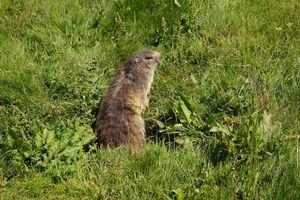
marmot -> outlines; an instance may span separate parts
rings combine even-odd
[[[153,80],[154,72],[159,64],[162,62],[163,58],[161,53],[154,51],[146,50],[148,51],[141,51],[134,54],[127,62],[124,67],[118,71],[107,93],[102,100],[96,119],[96,123],[94,131],[97,135],[97,140],[99,144],[107,147],[114,148],[121,145],[127,146],[133,149],[139,149],[144,142],[145,138],[145,124],[142,116],[142,112],[147,105],[148,105],[150,88]]]

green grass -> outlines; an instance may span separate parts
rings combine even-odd
[[[299,20],[300,4],[294,0],[281,2],[274,0],[252,1],[206,1],[126,0],[104,1],[80,0],[48,1],[21,1],[1,0],[0,5],[0,199],[300,199],[299,165],[300,101],[300,24]],[[151,91],[150,104],[145,113],[149,143],[138,153],[121,148],[115,150],[95,148],[92,129],[98,104],[117,70],[133,52],[142,49],[153,49],[163,53],[165,60],[157,71]]]
[[[238,198],[291,199],[296,199],[299,195],[299,182],[296,176],[292,176],[297,173],[293,154],[291,158],[287,157],[288,153],[283,150],[276,156],[267,158],[263,161],[257,158],[252,157],[242,163],[231,161],[221,165],[213,166],[206,157],[201,150],[187,147],[174,150],[168,150],[163,146],[151,144],[146,146],[144,150],[138,154],[129,151],[125,149],[109,150],[99,150],[89,160],[89,164],[80,161],[74,164],[76,171],[73,175],[65,179],[54,179],[53,176],[46,176],[40,173],[28,173],[25,178],[15,178],[7,182],[3,191],[5,199],[43,198],[50,199],[117,199],[121,197],[125,199],[223,199],[228,198],[232,199]],[[59,165],[52,173],[62,169]]]

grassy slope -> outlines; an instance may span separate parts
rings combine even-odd
[[[0,3],[0,180],[0,198],[7,199],[45,198],[50,199],[120,199],[185,199],[235,199],[299,199],[300,191],[298,154],[300,125],[299,19],[299,5],[293,0],[281,2],[275,0],[263,1],[179,1],[181,8],[170,1],[140,1],[136,0],[116,1],[45,1],[41,3],[34,1],[13,1],[5,0]],[[161,51],[165,56],[165,62],[157,72],[152,90],[151,102],[145,116],[151,135],[157,135],[157,119],[168,128],[162,128],[170,137],[179,132],[176,139],[185,140],[185,145],[173,149],[157,144],[148,144],[143,151],[137,154],[124,149],[112,150],[99,149],[87,155],[83,149],[92,138],[91,128],[98,103],[116,70],[132,52],[143,48],[151,48]],[[183,114],[187,108],[190,115]],[[167,24],[162,23],[163,16]],[[196,147],[187,141],[193,141]]]

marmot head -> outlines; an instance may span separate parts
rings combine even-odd
[[[156,51],[155,51],[145,50],[147,51],[142,51],[138,52],[133,55],[134,60],[138,63],[144,63],[148,68],[157,67],[157,65],[161,64],[163,59],[163,58],[162,54]]]
[[[132,66],[132,64],[139,68],[149,69],[154,71],[158,65],[162,63],[163,58],[162,54],[156,51],[146,50],[145,51],[141,51],[137,52],[129,59],[128,64],[130,63]]]

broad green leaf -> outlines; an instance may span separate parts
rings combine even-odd
[[[40,133],[37,133],[35,137],[35,145],[39,148],[41,148],[43,144],[43,141],[41,136]]]
[[[176,197],[177,200],[183,200],[184,198],[184,192],[179,188],[175,190],[172,191],[175,193]]]
[[[46,144],[51,144],[53,142],[55,135],[54,131],[49,131],[46,129],[44,129],[43,134],[43,139]]]
[[[224,127],[217,126],[213,126],[209,131],[214,133],[217,132],[225,133],[226,135],[230,135],[230,133],[228,129]]]
[[[178,94],[180,98],[191,112],[195,111],[194,110],[191,104],[189,99],[184,95],[182,93],[178,93]]]
[[[81,144],[84,145],[85,145],[91,142],[95,137],[96,136],[91,134],[86,136],[82,139]]]
[[[191,112],[186,105],[181,99],[179,102],[180,103],[180,107],[183,113],[186,120],[189,124],[192,122],[191,117]]]

